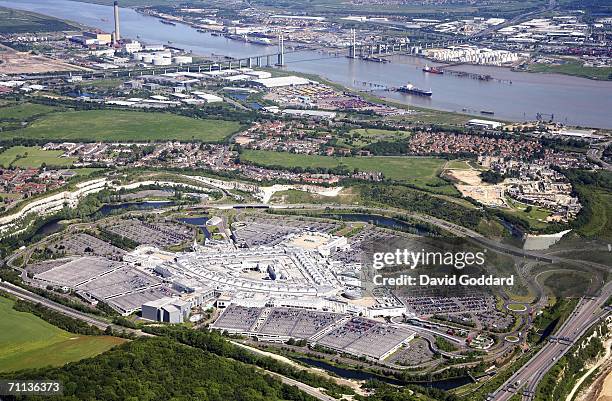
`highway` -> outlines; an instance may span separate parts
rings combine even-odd
[[[72,318],[80,320],[103,330],[111,324],[103,320],[91,317],[91,316],[60,304],[12,284],[4,281],[0,283],[0,290],[10,294],[17,298],[35,303],[39,303],[50,309],[54,310]]]
[[[609,282],[602,290],[600,295],[595,299],[582,298],[574,310],[565,322],[536,355],[516,372],[498,389],[487,397],[487,401],[508,401],[516,392],[521,392],[523,401],[532,400],[539,383],[550,368],[552,368],[558,359],[563,356],[588,329],[611,312],[601,308],[612,293],[612,282]]]

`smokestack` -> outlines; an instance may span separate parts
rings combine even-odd
[[[119,10],[118,1],[114,1],[114,22],[115,26],[114,31],[114,35],[113,40],[114,38],[114,44],[116,45],[119,43],[120,39],[119,15]]]

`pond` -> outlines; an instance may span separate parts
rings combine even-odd
[[[308,365],[328,371],[346,379],[361,380],[377,380],[394,385],[402,385],[413,384],[428,387],[436,388],[442,390],[449,390],[471,383],[472,381],[468,376],[438,380],[427,382],[405,382],[392,377],[387,377],[364,371],[342,368],[320,360],[303,357],[296,358],[296,359]]]

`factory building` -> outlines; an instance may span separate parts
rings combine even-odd
[[[142,305],[142,318],[149,320],[170,323],[183,323],[189,316],[190,310],[190,306],[189,302],[176,298],[165,297],[157,300],[148,302]]]
[[[289,86],[297,86],[310,84],[312,82],[309,80],[301,77],[295,76],[286,76],[284,77],[267,78],[257,79],[253,80],[252,83],[258,86],[261,86],[268,89]]]
[[[496,129],[501,128],[504,124],[500,122],[487,120],[476,119],[472,119],[467,122],[467,126],[483,128],[490,129]]]
[[[186,283],[175,283],[175,287],[185,290],[189,293],[180,297],[165,297],[144,303],[141,307],[142,313],[142,318],[147,320],[171,323],[182,323],[188,319],[192,308],[198,307],[215,297],[215,293],[213,289],[209,288],[195,288]]]

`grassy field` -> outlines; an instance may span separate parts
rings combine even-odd
[[[81,83],[81,86],[86,87],[93,87],[103,89],[111,89],[120,87],[123,84],[124,80],[119,78],[110,78],[106,79],[100,79],[92,81],[88,81]]]
[[[587,199],[592,211],[591,219],[583,226],[579,229],[580,233],[588,237],[592,237],[604,240],[612,240],[612,193],[605,190],[582,186],[580,189],[583,194]]]
[[[44,32],[60,31],[69,30],[74,30],[75,26],[54,18],[34,13],[6,8],[0,6],[0,33],[6,34],[7,33]]]
[[[585,67],[581,61],[575,60],[566,60],[566,62],[562,64],[530,64],[528,68],[529,72],[548,73],[557,73],[599,80],[612,80],[612,67]]]
[[[386,141],[393,142],[408,138],[412,134],[407,131],[396,131],[380,129],[353,129],[348,133],[351,138],[341,138],[338,142],[338,144],[347,146],[360,148],[372,143],[380,141]]]
[[[240,129],[239,123],[231,121],[195,119],[168,113],[154,113],[107,110],[92,110],[90,111],[74,111],[50,114],[33,122],[27,127],[21,130],[5,132],[0,137],[8,138],[12,137],[62,140],[107,141],[135,141],[198,140],[206,142],[219,142]]]
[[[529,223],[530,227],[535,229],[542,228],[547,226],[545,219],[550,216],[551,212],[545,209],[536,206],[532,206],[530,211],[528,213],[527,208],[530,206],[517,201],[506,198],[507,203],[513,208],[506,212],[510,213],[523,219]]]
[[[24,168],[38,168],[44,163],[48,166],[56,166],[63,167],[70,166],[77,159],[59,157],[64,152],[60,151],[43,150],[39,147],[33,147],[16,146],[9,148],[0,153],[0,165],[5,168],[12,166]]]
[[[12,309],[13,301],[0,297],[0,347],[0,372],[12,371],[29,368],[37,368],[47,366],[60,366],[70,362],[90,357],[101,353],[125,341],[119,338],[104,336],[82,336],[64,331],[29,313],[19,312]]]
[[[26,120],[32,117],[49,113],[57,109],[51,106],[29,103],[18,103],[16,104],[10,104],[6,106],[0,107],[0,120],[16,120],[21,121]]]
[[[468,161],[464,160],[451,160],[446,163],[445,167],[446,169],[465,170],[471,170],[472,168]]]
[[[250,150],[245,150],[241,156],[243,160],[266,166],[277,166],[285,168],[297,167],[308,168],[333,168],[345,165],[351,171],[356,168],[360,171],[374,171],[383,173],[386,178],[400,182],[412,184],[423,189],[438,193],[455,194],[456,190],[449,184],[437,176],[446,161],[438,158],[404,157],[337,157],[314,155],[304,155],[281,152]]]

